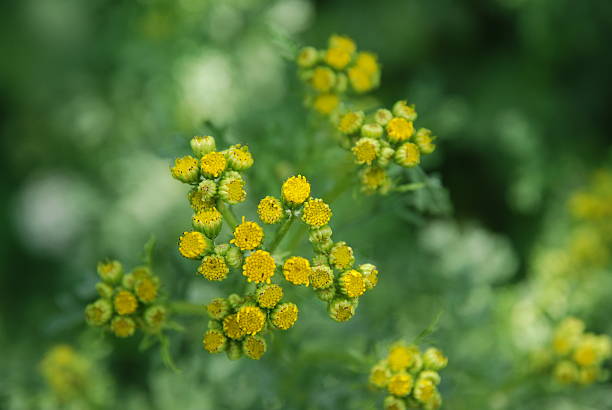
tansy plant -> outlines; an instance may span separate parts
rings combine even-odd
[[[193,137],[191,144],[193,155],[176,159],[171,171],[173,177],[191,186],[188,196],[193,212],[192,223],[193,229],[185,232],[180,236],[178,248],[181,256],[198,261],[197,275],[209,281],[223,281],[230,275],[242,275],[246,281],[246,290],[240,294],[234,293],[225,298],[214,298],[206,307],[210,320],[203,338],[203,348],[211,353],[226,352],[229,358],[236,359],[244,355],[252,359],[260,359],[267,349],[265,335],[275,330],[285,331],[291,328],[298,318],[298,305],[284,300],[283,284],[310,287],[327,306],[330,318],[340,322],[349,320],[354,314],[360,296],[377,284],[378,270],[370,263],[356,266],[352,248],[344,242],[334,242],[329,224],[332,214],[330,206],[320,199],[311,197],[311,186],[307,179],[300,175],[290,177],[282,184],[280,198],[266,195],[258,204],[257,213],[263,225],[279,225],[269,241],[261,224],[243,218],[239,222],[231,206],[246,199],[245,183],[241,173],[253,165],[253,159],[246,146],[234,145],[223,151],[217,151],[214,137]],[[310,228],[309,240],[315,254],[310,260],[299,255],[283,258],[274,252],[295,220]],[[220,233],[224,223],[230,228],[231,238],[222,239]]]
[[[441,380],[441,376],[437,373],[447,365],[448,360],[439,349],[429,347],[422,353],[417,345],[409,345],[401,340],[392,345],[386,358],[381,360],[371,368],[369,379],[370,384],[377,389],[386,389],[388,395],[384,401],[384,410],[423,409],[436,409],[441,406],[442,400],[437,387]]]
[[[434,143],[435,137],[429,129],[423,128],[415,129],[414,122],[417,118],[416,108],[405,101],[397,101],[391,110],[384,108],[372,109],[367,111],[355,109],[352,100],[355,96],[372,90],[377,87],[380,81],[380,66],[375,55],[368,52],[358,52],[355,43],[349,37],[332,35],[327,50],[317,50],[312,47],[305,47],[298,54],[296,60],[299,70],[299,75],[306,86],[306,103],[319,113],[329,117],[336,130],[340,145],[352,154],[354,163],[360,167],[359,178],[364,192],[386,194],[392,191],[408,191],[421,188],[425,185],[419,182],[407,184],[401,168],[414,168],[422,174],[419,166],[422,155],[432,154],[436,147]]]

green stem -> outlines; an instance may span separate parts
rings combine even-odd
[[[185,301],[173,301],[169,303],[169,307],[171,311],[177,314],[188,315],[206,315],[207,313],[203,305],[189,302]]]
[[[283,224],[278,229],[272,242],[269,247],[269,253],[273,253],[287,233],[293,222],[295,218],[294,214],[290,214]]]
[[[393,189],[393,191],[398,192],[403,192],[412,191],[424,188],[427,185],[423,182],[415,182],[417,183],[412,183],[401,185]]]
[[[238,224],[237,218],[233,212],[232,208],[225,205],[225,204],[221,199],[217,199],[217,208],[227,222],[233,232],[234,228],[235,229]]]

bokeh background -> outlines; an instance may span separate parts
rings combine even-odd
[[[612,5],[609,1],[529,0],[416,1],[196,0],[143,0],[128,2],[105,0],[26,0],[3,5],[0,41],[0,179],[0,408],[247,409],[380,409],[383,395],[367,388],[367,370],[396,338],[412,340],[442,312],[435,331],[421,343],[438,345],[451,359],[441,387],[446,409],[612,409],[611,383],[585,388],[558,387],[548,380],[523,377],[530,351],[545,343],[558,320],[572,313],[584,319],[591,331],[612,334],[610,248],[596,239],[601,263],[577,276],[567,275],[563,257],[571,254],[575,222],[566,204],[574,193],[588,188],[594,172],[612,166],[612,74]],[[248,180],[249,199],[236,210],[252,218],[259,197],[277,193],[280,182],[293,173],[307,174],[316,192],[325,192],[345,169],[342,152],[325,132],[313,133],[312,114],[307,112],[290,53],[299,45],[323,47],[332,32],[350,35],[362,49],[376,52],[383,67],[381,87],[374,95],[383,106],[404,98],[417,105],[419,123],[438,134],[438,150],[423,167],[442,182],[438,193],[366,197],[354,188],[333,203],[335,239],[348,240],[361,260],[374,262],[381,271],[379,287],[362,298],[356,317],[344,325],[329,321],[321,304],[304,290],[290,294],[301,307],[300,320],[290,332],[274,339],[262,361],[232,361],[203,352],[200,341],[206,318],[178,318],[187,331],[171,335],[171,349],[181,373],[164,368],[156,348],[140,353],[137,340],[117,341],[87,329],[82,308],[93,299],[96,261],[107,257],[118,258],[128,267],[141,263],[144,242],[153,234],[157,240],[153,263],[170,296],[202,304],[230,289],[193,278],[194,264],[179,258],[175,241],[191,220],[183,186],[168,176],[171,160],[187,151],[190,136],[212,133],[224,144],[248,143],[256,161]],[[82,382],[93,392],[88,402],[60,402],[39,371],[45,352],[58,344],[71,344],[91,368]]]

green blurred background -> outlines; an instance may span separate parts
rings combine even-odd
[[[560,389],[528,380],[510,385],[530,349],[547,336],[553,323],[532,322],[515,313],[533,287],[533,257],[537,250],[558,244],[567,231],[566,199],[584,185],[593,171],[610,163],[612,80],[612,3],[608,1],[528,0],[417,1],[193,0],[119,2],[108,0],[26,0],[3,5],[0,44],[1,197],[0,208],[0,409],[59,408],[37,368],[46,351],[58,343],[69,343],[90,360],[96,370],[87,382],[96,386],[96,408],[269,409],[380,409],[382,396],[367,387],[367,370],[395,338],[413,339],[443,310],[437,331],[425,341],[441,348],[451,359],[441,388],[447,409],[559,408],[612,408],[610,383],[587,389]],[[95,264],[105,257],[118,258],[129,267],[140,263],[144,243],[152,234],[158,239],[153,263],[169,295],[202,304],[231,290],[193,278],[193,264],[178,257],[176,238],[188,226],[190,215],[184,186],[169,177],[170,160],[186,152],[190,136],[214,132],[221,144],[248,143],[256,161],[248,180],[249,199],[236,210],[252,218],[259,197],[277,193],[281,180],[295,172],[309,176],[315,192],[326,192],[341,169],[342,152],[325,133],[312,134],[312,124],[289,52],[296,44],[323,47],[332,32],[354,37],[360,48],[377,53],[383,68],[381,87],[374,95],[383,106],[407,98],[419,111],[418,125],[431,128],[438,137],[438,150],[423,166],[442,181],[453,207],[420,205],[413,195],[366,198],[355,189],[333,203],[335,239],[350,241],[360,260],[374,262],[381,271],[379,287],[362,298],[356,317],[347,324],[332,323],[309,292],[294,291],[291,296],[301,307],[300,320],[290,332],[274,339],[262,361],[232,361],[203,352],[200,342],[206,319],[180,319],[188,331],[172,335],[172,351],[182,374],[165,369],[155,349],[141,354],[137,341],[106,340],[85,327],[82,308],[94,298]],[[594,332],[612,333],[609,274],[601,276],[596,287],[580,295],[580,309],[570,304],[552,314],[552,322],[568,314],[579,314]]]

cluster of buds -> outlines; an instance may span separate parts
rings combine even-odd
[[[45,355],[40,364],[40,370],[44,378],[51,389],[60,402],[66,403],[84,395],[86,391],[87,385],[92,367],[90,362],[69,345],[61,344],[52,347]]]
[[[440,407],[442,402],[441,396],[437,388],[441,380],[438,372],[447,365],[448,359],[436,348],[431,347],[422,352],[416,345],[408,345],[403,342],[397,342],[390,348],[387,358],[380,361],[372,367],[370,374],[369,381],[372,386],[379,389],[386,389],[389,395],[384,400],[384,410],[404,410],[409,408],[424,409],[436,409]]]
[[[100,298],[88,305],[85,310],[85,316],[88,324],[108,330],[118,337],[125,338],[132,336],[137,328],[141,328],[146,334],[159,334],[167,323],[167,310],[159,300],[159,278],[153,274],[148,266],[138,266],[125,275],[120,262],[113,260],[99,263],[97,267],[98,274],[102,280],[95,285]]]
[[[347,36],[333,35],[329,38],[327,50],[318,50],[313,47],[305,47],[299,53],[296,60],[299,70],[299,76],[308,86],[308,91],[307,103],[320,113],[324,115],[331,115],[338,109],[341,103],[341,96],[349,92],[360,94],[370,91],[378,86],[380,82],[380,67],[375,54],[368,52],[358,52],[355,42]]]
[[[203,347],[211,353],[226,352],[229,358],[236,359],[243,355],[252,359],[258,359],[266,352],[266,342],[263,335],[273,330],[289,330],[297,320],[299,310],[296,304],[282,300],[284,294],[281,276],[274,273],[281,270],[286,282],[295,285],[313,286],[319,297],[327,303],[330,316],[336,321],[346,321],[354,315],[358,297],[376,285],[378,272],[373,265],[365,264],[353,269],[355,261],[352,249],[343,242],[334,243],[331,238],[332,232],[328,224],[332,215],[331,208],[322,199],[310,197],[311,185],[305,177],[299,175],[288,178],[282,185],[280,198],[266,195],[258,204],[257,213],[263,225],[279,225],[274,237],[268,242],[262,225],[244,218],[237,224],[231,207],[219,209],[213,205],[223,206],[224,198],[216,194],[206,199],[208,206],[194,207],[193,230],[182,234],[179,240],[179,251],[184,257],[199,260],[198,274],[208,280],[219,281],[226,279],[234,271],[241,273],[249,284],[244,294],[215,299],[206,306],[211,319],[203,339]],[[298,220],[310,227],[310,240],[315,250],[313,261],[298,255],[283,259],[273,253],[294,221]],[[219,241],[221,226],[225,220],[232,232],[229,240]],[[190,195],[190,199],[198,196],[204,181],[217,181],[205,179],[191,179],[189,183],[199,186]],[[180,157],[172,171],[173,176],[180,175],[175,171]],[[240,147],[241,152],[248,153],[247,149]],[[206,136],[213,145],[215,140]],[[228,160],[233,173],[237,173]],[[218,178],[224,178],[220,172]]]
[[[576,384],[587,385],[607,379],[607,375],[603,368],[603,362],[611,357],[611,341],[608,335],[596,335],[592,333],[585,333],[585,323],[577,318],[570,317],[565,319],[560,323],[555,331],[552,343],[552,364],[554,378],[561,384]]]
[[[409,105],[404,101],[397,101],[391,110],[382,108],[367,117],[362,111],[348,112],[340,116],[337,123],[337,129],[340,134],[341,145],[352,152],[355,163],[361,166],[360,177],[364,191],[371,193],[377,192],[385,194],[397,185],[390,177],[388,168],[393,163],[405,168],[413,168],[420,164],[422,154],[426,155],[433,153],[436,147],[434,143],[435,137],[429,129],[421,128],[415,131],[414,122],[418,116],[413,104]]]

